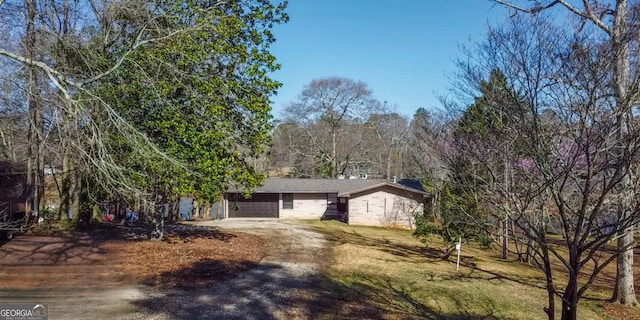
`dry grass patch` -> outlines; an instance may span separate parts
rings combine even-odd
[[[383,310],[386,318],[393,319],[425,318],[430,319],[537,319],[546,317],[542,309],[547,305],[547,294],[544,288],[544,274],[536,268],[511,261],[500,260],[497,251],[481,249],[473,245],[463,245],[460,270],[456,272],[455,255],[446,260],[441,259],[446,244],[434,237],[425,245],[412,235],[410,231],[371,227],[351,226],[331,221],[308,221],[306,223],[325,235],[332,245],[332,264],[328,271],[328,278],[350,290],[352,294],[344,294],[348,298],[370,301]],[[592,299],[602,296],[602,292],[595,292],[580,303],[579,319],[601,319],[610,317],[604,315],[604,301]],[[560,274],[558,285],[563,284]]]

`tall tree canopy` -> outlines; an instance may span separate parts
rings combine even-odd
[[[312,161],[320,164],[322,176],[335,177],[339,174],[343,174],[353,163],[358,161],[358,152],[366,145],[362,143],[366,137],[366,122],[370,116],[380,110],[380,102],[373,97],[373,93],[364,82],[340,77],[331,77],[313,80],[305,86],[297,99],[291,102],[284,112],[285,122],[294,123],[305,133],[310,144],[306,146],[300,145],[297,152]]]
[[[23,107],[37,128],[30,131],[39,140],[33,152],[43,161],[64,166],[63,193],[72,193],[65,202],[67,206],[78,206],[78,197],[90,191],[88,186],[127,198],[136,198],[154,203],[157,199],[181,193],[188,193],[212,201],[232,182],[251,189],[263,179],[247,161],[264,153],[270,142],[271,118],[269,100],[280,84],[269,76],[279,67],[269,49],[275,39],[270,31],[274,24],[287,22],[286,3],[274,4],[267,0],[225,1],[69,1],[0,1],[0,25],[6,39],[0,47],[0,59],[7,65],[28,67],[30,74],[18,73],[16,81],[28,82],[22,94],[30,103]],[[43,171],[41,162],[32,171]]]

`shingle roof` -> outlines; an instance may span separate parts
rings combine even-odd
[[[408,188],[415,189],[421,191],[425,191],[420,181],[416,179],[401,179],[397,181],[397,183]]]
[[[2,160],[0,160],[0,174],[26,174],[26,169],[25,169],[19,164],[13,162]]]
[[[387,185],[414,192],[426,194],[423,190],[403,184],[390,182],[386,180],[368,179],[303,179],[281,178],[270,178],[265,180],[264,185],[255,189],[253,193],[330,193],[347,194],[367,190],[375,187]]]

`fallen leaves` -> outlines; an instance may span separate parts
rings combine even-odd
[[[256,236],[234,232],[234,236],[227,240],[223,240],[203,238],[191,238],[185,241],[175,241],[178,239],[169,239],[169,241],[140,241],[132,243],[128,246],[120,248],[118,256],[123,259],[123,272],[134,276],[138,282],[155,285],[182,286],[204,286],[220,280],[229,278],[235,274],[258,264],[263,257],[261,240]]]
[[[607,317],[616,319],[633,320],[640,320],[640,315],[635,308],[612,303],[604,303],[604,313]]]
[[[24,235],[3,244],[0,248],[0,288],[32,289],[43,288],[73,288],[101,286],[108,287],[134,283],[158,286],[206,286],[231,277],[242,271],[256,266],[263,257],[263,244],[258,236],[235,232],[228,232],[207,228],[177,225],[168,227],[165,241],[145,240],[146,227],[142,227],[133,234],[132,229],[120,226],[105,227],[86,233],[69,232],[55,235]]]

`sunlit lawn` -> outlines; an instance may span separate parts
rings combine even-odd
[[[544,274],[532,266],[500,259],[496,250],[484,250],[472,245],[464,245],[462,249],[460,270],[456,272],[455,253],[447,260],[441,259],[444,243],[436,237],[431,238],[426,245],[413,236],[410,231],[383,228],[350,226],[334,221],[305,221],[304,223],[325,234],[331,245],[331,261],[327,273],[331,282],[340,284],[342,299],[357,297],[362,301],[374,304],[383,310],[388,318],[477,319],[542,319],[546,317],[543,310],[547,303],[547,295],[544,286]],[[605,319],[603,308],[606,299],[610,294],[610,289],[589,292],[588,297],[580,302],[579,319]],[[563,275],[557,272],[557,287],[564,286]],[[557,308],[559,317],[560,300],[556,299]]]

